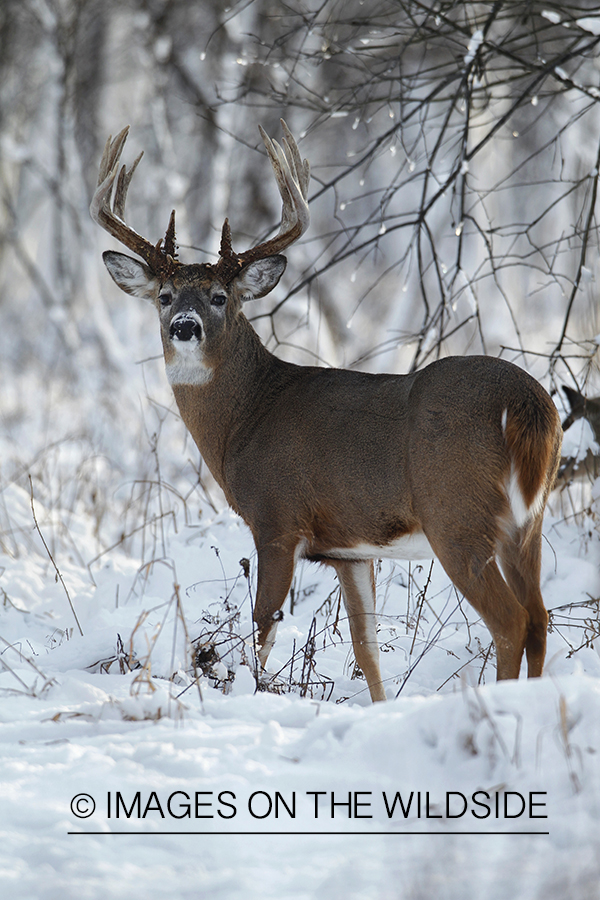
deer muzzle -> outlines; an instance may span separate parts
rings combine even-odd
[[[202,324],[200,318],[191,313],[180,313],[174,317],[170,324],[169,332],[171,340],[176,340],[184,342],[188,342],[194,338],[199,342],[202,337]]]

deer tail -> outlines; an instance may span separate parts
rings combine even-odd
[[[551,399],[539,385],[533,398],[529,396],[521,400],[514,398],[503,412],[502,423],[504,437],[511,461],[511,466],[506,491],[515,523],[520,527],[539,516],[543,510],[546,500],[555,480],[560,458],[562,431],[559,415]]]

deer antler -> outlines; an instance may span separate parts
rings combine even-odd
[[[280,120],[284,135],[282,146],[275,141],[271,140],[259,124],[259,129],[270,160],[282,200],[282,215],[280,229],[276,236],[238,255],[232,250],[229,224],[226,219],[223,227],[219,262],[214,267],[215,274],[227,284],[240,270],[252,262],[280,253],[297,240],[307,229],[310,223],[310,215],[307,199],[308,188],[310,177],[310,167],[307,160],[302,160],[295,140],[284,120]]]
[[[219,260],[212,268],[215,275],[226,285],[246,266],[253,262],[279,253],[296,241],[308,229],[310,218],[307,196],[311,169],[307,160],[302,160],[296,143],[286,123],[281,119],[284,136],[281,145],[270,139],[259,125],[259,129],[266,147],[282,200],[282,215],[280,229],[275,237],[239,254],[232,250],[230,229],[227,219],[223,226]],[[176,259],[175,238],[175,211],[172,212],[165,238],[154,245],[140,235],[125,223],[125,203],[130,182],[143,153],[138,156],[129,169],[122,165],[117,177],[120,160],[129,131],[128,125],[114,139],[108,138],[100,164],[98,182],[90,207],[90,213],[94,221],[115,238],[146,262],[153,274],[165,281],[180,264]]]
[[[98,183],[90,207],[90,213],[93,220],[130,250],[143,259],[154,274],[165,280],[181,264],[176,260],[175,237],[175,211],[172,212],[165,239],[154,245],[137,233],[125,223],[125,206],[128,188],[135,170],[143,155],[141,152],[128,170],[123,164],[117,176],[120,159],[129,131],[128,125],[113,140],[110,136],[106,143],[99,169]],[[111,209],[111,198],[114,186],[114,201]]]

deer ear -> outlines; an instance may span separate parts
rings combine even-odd
[[[234,279],[233,284],[239,292],[242,302],[262,297],[269,293],[278,283],[287,265],[287,259],[281,255],[276,255],[256,261],[250,264]]]
[[[102,254],[107,269],[112,278],[121,289],[129,294],[151,300],[157,285],[157,280],[147,265],[122,253],[107,251]]]

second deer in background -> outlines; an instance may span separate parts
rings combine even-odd
[[[574,481],[586,481],[592,482],[600,476],[600,454],[589,449],[583,458],[578,460],[576,456],[562,457],[557,477],[556,487],[562,490]],[[565,431],[578,419],[587,419],[593,431],[596,443],[600,445],[600,397],[590,398],[586,397],[578,391],[566,386],[561,386],[570,407],[570,412],[561,425]]]

